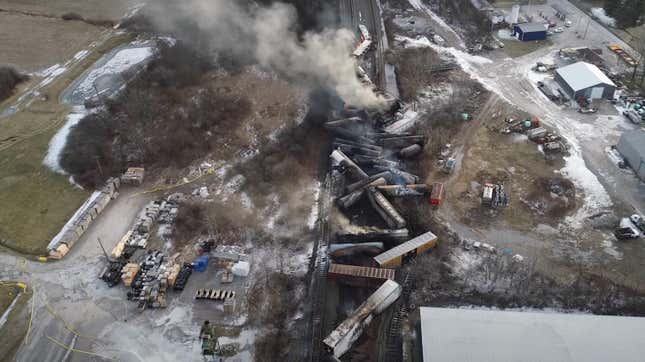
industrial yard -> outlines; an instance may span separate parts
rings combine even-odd
[[[517,335],[529,335],[537,342],[521,358],[509,349],[488,359],[536,360],[540,347],[570,346],[574,361],[589,360],[583,344],[608,344],[573,327],[599,321],[623,331],[643,329],[645,312],[645,100],[642,89],[645,70],[631,30],[636,26],[600,2],[553,0],[526,3],[509,2],[426,0],[248,0],[117,2],[30,1],[23,4],[0,0],[1,29],[7,29],[7,42],[0,44],[0,267],[0,359],[22,361],[438,361],[500,348],[510,332],[496,325],[472,327],[474,317],[506,321],[518,346],[525,342]],[[644,351],[640,346],[601,349],[619,361],[638,360]],[[452,314],[470,331],[469,343],[460,343],[457,326],[438,327]],[[540,322],[562,332],[560,340],[525,324]],[[443,329],[446,351],[436,352],[431,334]]]

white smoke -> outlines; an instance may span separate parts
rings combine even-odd
[[[602,23],[606,25],[611,27],[615,27],[616,25],[616,20],[613,18],[607,15],[604,9],[605,8],[592,8],[591,11],[594,16]]]
[[[184,0],[180,2],[172,2],[160,0],[152,20],[164,30],[172,31],[188,22],[197,26],[201,36],[207,35],[207,45],[217,52],[230,52],[237,55],[248,57],[263,66],[308,84],[326,87],[336,92],[338,96],[350,105],[368,108],[378,108],[384,105],[384,99],[359,81],[356,75],[356,64],[350,54],[356,40],[352,32],[345,29],[327,29],[318,33],[308,32],[300,40],[296,32],[297,13],[292,6],[282,3],[276,3],[268,7],[239,5],[237,0]]]

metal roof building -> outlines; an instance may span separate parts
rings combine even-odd
[[[559,68],[555,73],[555,79],[571,99],[575,100],[581,97],[590,99],[613,98],[616,86],[599,68],[594,65],[584,62],[578,62],[573,64]]]
[[[525,23],[514,25],[512,35],[516,36],[518,40],[525,41],[542,40],[546,39],[547,33],[547,25],[540,23]]]
[[[622,135],[617,146],[617,149],[625,159],[629,165],[635,172],[642,181],[645,181],[645,132],[641,131],[625,131]]]
[[[632,362],[643,361],[645,354],[645,346],[642,342],[642,338],[645,334],[645,318],[605,316],[574,314],[437,308],[422,308],[420,310],[420,321],[422,356],[424,362],[447,361],[458,361],[499,362],[503,361],[524,362],[548,362],[552,361],[565,362]]]

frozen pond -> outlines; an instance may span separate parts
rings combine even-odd
[[[72,83],[61,95],[60,99],[61,103],[73,105],[83,105],[85,100],[98,97],[109,97],[117,93],[133,75],[150,61],[155,51],[155,43],[152,41],[126,44],[114,49],[100,58],[93,66],[88,69]]]

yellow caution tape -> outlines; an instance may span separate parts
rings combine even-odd
[[[203,172],[202,174],[190,180],[173,185],[168,186],[164,186],[151,189],[135,193],[130,197],[135,197],[141,195],[153,193],[170,190],[179,187],[192,183],[202,178],[215,172],[215,168],[211,167]]]
[[[97,356],[105,359],[112,360],[113,360],[113,358],[107,357],[93,352],[77,349],[66,345],[52,337],[48,335],[47,334],[47,338],[54,343],[63,348],[69,351],[85,354],[90,355]]]
[[[74,329],[61,317],[56,312],[53,307],[52,307],[41,297],[40,299],[43,303],[44,304],[47,311],[54,317],[62,322],[64,326],[68,331],[81,338],[96,340],[97,338],[82,335]]]
[[[35,307],[36,291],[36,289],[37,288],[33,287],[32,298],[32,304],[29,318],[27,331],[25,335],[24,344],[27,345],[28,343],[31,328],[32,324]]]

